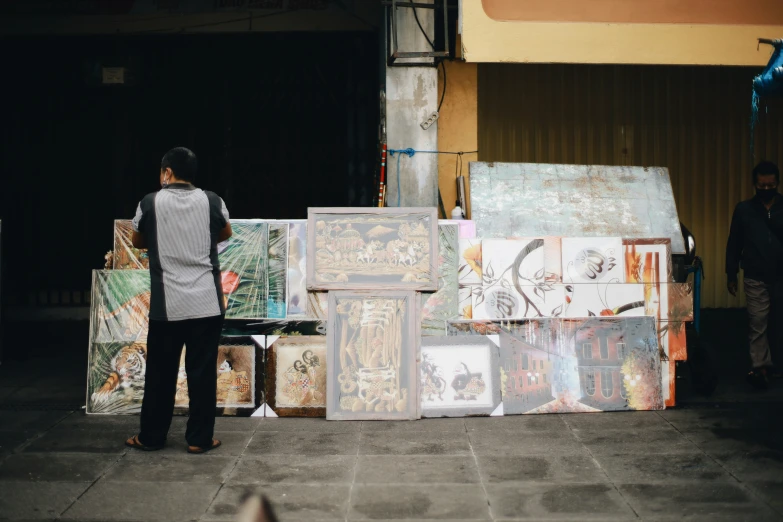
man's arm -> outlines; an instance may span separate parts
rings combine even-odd
[[[134,231],[132,233],[131,241],[134,248],[141,249],[146,249],[147,247],[145,238],[143,233]]]
[[[738,212],[739,204],[735,209],[732,218],[729,236],[726,249],[726,261],[727,287],[730,294],[736,297],[737,287],[737,276],[739,268],[743,245],[743,233]]]
[[[230,238],[233,234],[230,222],[227,221],[225,226],[221,230],[218,235],[218,242],[222,242]]]

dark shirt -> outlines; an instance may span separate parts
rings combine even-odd
[[[773,283],[783,276],[780,271],[783,266],[783,197],[777,195],[770,209],[766,208],[758,196],[739,203],[734,210],[726,251],[726,273],[730,282],[736,281],[739,268],[743,268],[745,278],[769,283]]]

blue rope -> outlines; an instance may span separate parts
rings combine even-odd
[[[460,155],[473,153],[477,153],[479,151],[473,151],[465,152],[461,151],[457,152],[422,150],[416,150],[412,148],[407,148],[405,149],[388,149],[388,153],[393,158],[395,154],[399,154],[397,157],[397,189],[398,193],[397,202],[397,207],[400,207],[401,202],[400,199],[401,195],[400,174],[400,157],[404,154],[411,158],[417,153],[436,154],[449,154]]]

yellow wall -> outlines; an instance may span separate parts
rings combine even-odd
[[[750,156],[749,133],[751,78],[758,72],[758,68],[595,65],[480,64],[478,68],[478,146],[480,161],[661,166],[669,168],[680,219],[695,235],[698,254],[704,259],[706,278],[703,287],[703,307],[728,307],[744,305],[744,300],[731,298],[725,290],[724,262],[726,241],[732,211],[737,202],[753,195],[750,172],[754,163]],[[783,102],[769,104],[768,114],[762,106],[756,141],[756,162],[766,158],[783,166]],[[441,123],[440,132],[447,132],[447,121]]]
[[[491,18],[484,9],[481,0],[462,0],[462,46],[463,58],[470,62],[565,63],[689,64],[706,65],[764,65],[771,54],[769,45],[757,52],[757,38],[780,38],[783,34],[783,25],[732,25],[669,23],[580,23],[578,17],[568,18],[571,10],[564,8],[562,22],[540,21],[501,21]],[[583,5],[587,0],[574,0]],[[636,3],[646,0],[628,0]],[[768,19],[778,19],[771,14]]]
[[[466,152],[477,150],[478,115],[477,104],[477,65],[455,61],[443,63],[446,67],[446,93],[438,121],[438,151]],[[456,179],[459,156],[441,154],[438,159],[439,187],[446,212],[449,217],[457,199]],[[469,193],[468,181],[468,162],[477,160],[477,154],[463,154],[462,159],[462,173],[466,180],[466,192]],[[439,94],[443,89],[443,73],[439,70]]]

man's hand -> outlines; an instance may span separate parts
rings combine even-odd
[[[729,281],[727,284],[727,288],[729,293],[733,296],[736,297],[738,289],[738,283],[735,281]]]

